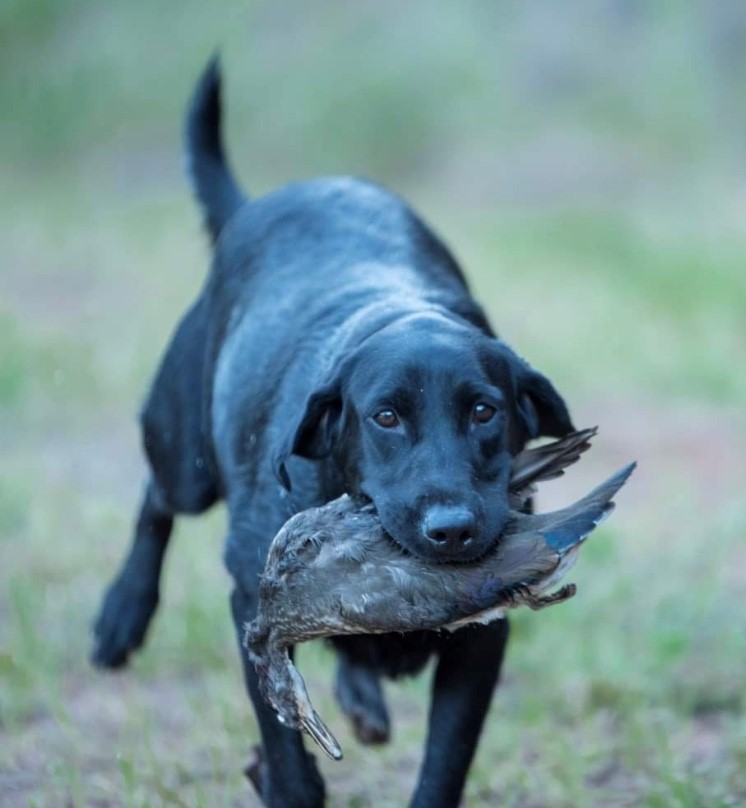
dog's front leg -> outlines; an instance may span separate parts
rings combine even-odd
[[[486,626],[470,626],[445,636],[435,673],[426,748],[417,788],[411,804],[412,808],[456,808],[459,804],[466,777],[500,671],[508,636],[508,624],[505,619]]]
[[[313,756],[305,752],[300,732],[281,726],[273,709],[265,703],[259,691],[256,672],[243,645],[245,623],[255,617],[257,605],[256,592],[249,592],[237,585],[231,596],[231,604],[247,690],[253,703],[262,738],[262,751],[249,776],[257,787],[265,804],[271,808],[320,808],[324,805],[325,793],[323,781],[317,769]]]

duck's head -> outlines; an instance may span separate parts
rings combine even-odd
[[[272,663],[267,674],[267,699],[275,711],[281,724],[290,728],[302,730],[309,734],[331,759],[340,760],[343,756],[341,747],[332,733],[314,709],[307,691],[304,681],[285,649]]]
[[[343,756],[341,748],[334,736],[314,709],[308,695],[304,680],[297,669],[289,658],[285,667],[285,676],[289,681],[289,688],[284,692],[289,693],[289,698],[285,698],[285,707],[284,711],[273,705],[278,712],[278,719],[284,724],[298,728],[309,734],[321,747],[332,760],[340,760]]]
[[[274,642],[268,625],[261,617],[245,624],[243,643],[257,672],[262,696],[275,710],[279,722],[287,727],[304,731],[315,740],[332,760],[342,759],[342,750],[337,740],[313,708],[303,679],[291,659],[287,648]]]
[[[431,311],[394,319],[335,361],[328,380],[311,395],[277,455],[277,475],[289,486],[293,470],[284,466],[291,453],[308,458],[333,458],[345,491],[370,498],[385,529],[403,549],[432,562],[467,562],[483,556],[498,540],[509,518],[509,487],[513,457],[530,438],[546,435],[560,437],[573,429],[565,404],[548,379],[532,369],[506,345],[449,314]]]

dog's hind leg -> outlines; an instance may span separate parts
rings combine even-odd
[[[143,444],[150,468],[150,477],[136,524],[134,541],[120,572],[107,591],[94,630],[93,663],[101,667],[116,668],[125,664],[130,653],[142,645],[149,624],[158,604],[160,574],[175,514],[200,514],[209,508],[219,496],[209,462],[209,452],[203,436],[203,417],[202,384],[207,327],[204,303],[201,298],[188,312],[180,323],[164,357],[141,414]]]
[[[336,699],[341,708],[351,722],[356,737],[362,744],[373,745],[387,743],[390,738],[390,721],[384,698],[379,673],[348,658],[341,650],[338,654],[338,663],[334,690]]]
[[[159,598],[159,581],[163,560],[173,524],[173,514],[163,502],[155,484],[151,481],[147,486],[136,525],[134,540],[127,557],[119,573],[106,592],[100,614],[94,626],[94,646],[92,654],[92,662],[100,667],[117,668],[125,664],[130,653],[142,646],[148,626],[157,607]]]

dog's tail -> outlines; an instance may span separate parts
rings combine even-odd
[[[227,162],[222,142],[221,125],[221,80],[219,62],[217,55],[210,60],[195,89],[185,122],[185,140],[188,169],[195,193],[204,210],[206,224],[212,240],[216,240],[224,225],[244,202],[245,198],[234,178]]]

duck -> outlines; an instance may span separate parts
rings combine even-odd
[[[276,712],[281,724],[306,732],[332,760],[342,759],[342,748],[313,707],[304,681],[289,655],[293,645],[313,639],[348,634],[369,634],[426,630],[454,630],[471,623],[487,623],[505,616],[506,610],[525,605],[536,610],[574,597],[577,587],[570,583],[547,595],[574,564],[583,541],[616,507],[612,499],[629,478],[637,464],[630,463],[573,505],[544,515],[524,512],[537,483],[560,476],[589,448],[596,428],[576,431],[557,441],[520,452],[513,461],[510,486],[511,517],[494,550],[476,562],[465,564],[430,564],[406,552],[382,529],[373,505],[345,494],[321,507],[307,509],[288,519],[271,543],[260,586],[257,616],[245,625],[244,644],[257,672],[260,692]]]

